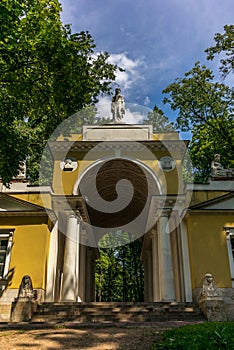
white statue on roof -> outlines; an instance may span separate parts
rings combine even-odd
[[[112,99],[111,107],[111,111],[113,116],[113,121],[115,122],[119,122],[123,119],[125,112],[125,108],[124,97],[119,93],[121,93],[121,89],[120,88],[116,88],[115,91],[115,95]]]

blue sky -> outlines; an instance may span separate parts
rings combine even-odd
[[[60,0],[63,9],[62,16],[63,23],[71,23],[73,32],[78,32],[82,30],[88,30],[92,35],[97,46],[96,51],[108,51],[111,56],[110,61],[126,69],[124,73],[118,74],[117,81],[127,102],[146,106],[152,109],[155,104],[164,110],[167,115],[173,120],[174,114],[162,102],[163,98],[162,90],[174,81],[176,77],[180,77],[194,66],[194,63],[198,60],[217,71],[218,60],[212,63],[206,61],[205,49],[214,44],[213,37],[216,32],[223,32],[224,24],[233,24],[234,16],[234,0],[117,0]],[[105,103],[109,99],[104,99]],[[219,79],[219,73],[216,78]]]

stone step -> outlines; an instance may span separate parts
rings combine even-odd
[[[44,303],[38,306],[37,312],[33,315],[32,322],[50,322],[75,321],[79,323],[108,322],[157,322],[173,320],[174,321],[198,321],[204,319],[200,312],[200,311],[196,304],[190,303],[124,303],[113,302],[109,303]]]
[[[107,315],[111,316],[128,314],[129,315],[145,315],[145,316],[153,314],[154,315],[162,315],[170,317],[177,317],[178,315],[187,316],[191,315],[194,316],[198,314],[198,315],[201,313],[194,311],[187,312],[185,311],[170,311],[166,312],[163,310],[157,310],[149,312],[147,310],[131,311],[118,311],[120,312],[110,310],[106,311],[101,310],[103,311],[97,309],[92,311],[88,310],[80,311],[82,310],[46,310],[48,311],[42,310],[38,310],[37,313],[39,315],[54,315],[58,317],[66,315],[74,316],[74,317],[78,316],[91,315]]]

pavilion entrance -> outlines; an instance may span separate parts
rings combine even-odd
[[[99,256],[98,251],[98,243],[106,233],[116,230],[130,233],[142,245],[139,253],[144,269],[144,301],[149,302],[191,301],[190,290],[185,281],[184,267],[186,262],[186,246],[185,233],[178,225],[171,233],[168,229],[169,216],[178,219],[178,211],[173,212],[172,208],[173,200],[165,209],[165,205],[161,208],[158,198],[163,195],[159,178],[146,166],[142,162],[122,157],[115,157],[95,162],[86,168],[82,175],[76,182],[73,188],[73,194],[69,199],[72,211],[58,211],[59,220],[58,225],[65,225],[66,235],[60,234],[60,238],[57,242],[57,248],[60,258],[56,262],[54,268],[56,272],[52,279],[48,276],[50,282],[47,286],[47,301],[69,301],[88,302],[103,299],[95,286],[95,279],[96,263]],[[115,202],[115,211],[99,209],[97,198],[99,196],[107,203]],[[120,205],[128,203],[122,209],[118,210]],[[93,192],[95,180],[97,188]],[[122,198],[122,202],[118,203],[118,197]],[[143,301],[141,295],[137,301]],[[152,203],[156,197],[157,202]]]

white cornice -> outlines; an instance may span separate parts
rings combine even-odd
[[[123,151],[135,151],[142,150],[142,146],[144,146],[151,151],[159,151],[166,152],[164,151],[175,152],[179,152],[183,156],[185,152],[188,141],[174,140],[167,140],[163,141],[155,140],[148,141],[104,141],[106,142],[98,141],[49,141],[49,148],[54,158],[61,158],[61,156],[70,152],[87,152],[95,147],[95,151],[101,151],[99,152],[114,150],[117,148]]]

